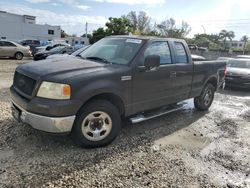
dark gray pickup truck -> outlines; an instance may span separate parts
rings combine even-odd
[[[17,67],[14,77],[14,82],[10,89],[12,102],[12,113],[14,118],[42,131],[54,133],[70,133],[74,141],[84,147],[99,147],[109,144],[118,134],[121,128],[121,118],[128,117],[135,123],[173,111],[173,109],[165,108],[185,99],[194,98],[195,107],[200,110],[207,110],[212,103],[215,91],[224,80],[226,63],[221,61],[211,61],[193,62],[187,45],[184,40],[164,38],[128,36],[113,36],[102,39],[84,51],[77,57],[69,57],[29,63]],[[162,107],[169,110],[158,110]]]

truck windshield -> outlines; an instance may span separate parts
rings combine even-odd
[[[130,62],[141,47],[143,43],[143,41],[139,39],[125,38],[104,38],[91,46],[81,53],[79,54],[82,58],[86,59],[90,59],[103,62],[106,63],[110,63],[126,65]]]
[[[245,68],[249,69],[250,67],[250,61],[249,60],[243,61],[245,60],[230,60],[230,62],[229,60],[227,65],[228,67],[241,68]]]

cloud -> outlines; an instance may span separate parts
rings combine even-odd
[[[0,10],[2,10],[13,13],[23,15],[31,15],[36,16],[36,22],[39,24],[60,25],[63,30],[70,34],[77,34],[78,36],[83,34],[85,30],[85,23],[88,22],[89,29],[89,33],[91,32],[99,27],[103,27],[107,21],[108,20],[106,17],[100,16],[88,16],[80,14],[79,15],[65,14],[59,14],[52,11],[40,9],[37,9],[26,6],[9,4],[10,5],[2,4],[0,2]]]
[[[27,2],[36,4],[41,3],[51,3],[51,5],[56,6],[60,5],[61,4],[71,5],[72,6],[78,8],[82,10],[86,10],[90,8],[89,6],[85,5],[78,4],[80,3],[76,0],[53,0],[55,1],[47,0],[26,0]]]
[[[59,2],[65,4],[78,4],[78,1],[74,0],[56,0]]]
[[[125,4],[132,5],[156,5],[163,4],[167,1],[165,0],[94,0],[97,2],[113,3]]]
[[[90,8],[89,6],[83,5],[76,5],[74,6],[82,10],[86,10]]]
[[[32,3],[47,3],[51,1],[49,0],[26,0],[27,2]]]

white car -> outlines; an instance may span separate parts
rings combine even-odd
[[[36,47],[36,52],[41,52],[47,50],[48,51],[56,47],[61,46],[71,46],[69,44],[65,43],[57,43],[55,44],[49,44],[45,46]]]
[[[89,47],[91,46],[89,45],[87,45],[77,50],[70,54],[56,54],[48,56],[47,59],[63,58],[70,56],[76,57],[85,50]]]

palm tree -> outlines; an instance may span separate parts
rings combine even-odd
[[[233,31],[221,30],[221,32],[219,34],[220,39],[222,39],[224,44],[224,48],[226,49],[226,41],[228,38],[231,42],[232,40],[235,36],[234,32]]]
[[[243,55],[245,54],[246,45],[249,39],[250,38],[246,35],[244,35],[241,39],[242,42],[244,42]]]

